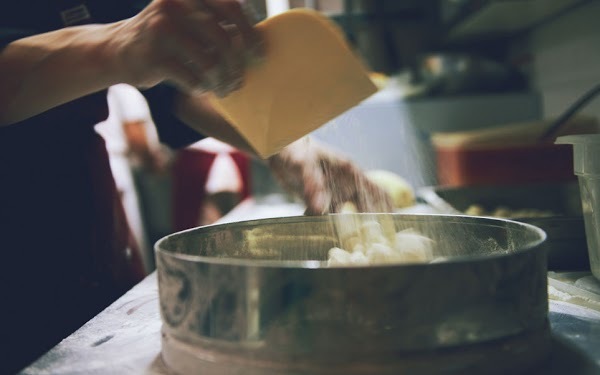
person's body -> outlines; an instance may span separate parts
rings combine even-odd
[[[213,136],[241,150],[253,152],[243,138],[209,106],[201,91],[210,90],[222,96],[243,84],[244,62],[249,54],[261,55],[261,39],[243,15],[236,1],[155,0],[139,12],[133,0],[90,0],[83,2],[67,0],[24,0],[10,3],[10,9],[0,11],[0,196],[0,234],[4,267],[1,277],[3,339],[7,344],[0,359],[0,373],[10,373],[26,365],[76,329],[144,277],[143,266],[128,227],[110,170],[105,144],[93,127],[107,117],[106,89],[114,84],[126,83],[139,88],[148,101],[161,141],[174,148],[183,147],[205,136]],[[390,209],[389,197],[367,182],[353,164],[315,145],[300,141],[270,159],[273,169],[287,185],[305,198],[308,213],[323,213],[336,209],[342,201],[358,199],[359,210]]]
[[[141,197],[138,191],[138,186],[144,176],[159,176],[167,173],[167,168],[170,152],[160,144],[147,102],[142,94],[132,86],[125,84],[118,84],[110,87],[107,94],[107,100],[109,111],[108,118],[95,126],[95,130],[102,136],[105,142],[109,157],[110,166],[117,190],[122,202],[126,218],[134,239],[141,253],[145,271],[150,273],[154,268],[154,260],[151,239],[148,235],[147,221],[144,215],[148,210],[143,207]],[[169,199],[167,194],[162,200]]]

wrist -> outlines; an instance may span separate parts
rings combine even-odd
[[[129,76],[127,66],[123,58],[123,51],[119,44],[120,40],[119,33],[122,27],[123,21],[102,25],[92,25],[91,32],[98,36],[94,39],[91,46],[91,55],[95,59],[95,64],[100,73],[99,77],[106,83],[106,87],[120,83],[128,83],[132,84],[133,78]]]

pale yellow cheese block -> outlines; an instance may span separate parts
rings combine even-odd
[[[278,152],[284,147],[328,122],[376,92],[377,88],[370,79],[364,67],[348,46],[340,30],[329,19],[318,12],[306,9],[294,9],[265,20],[257,25],[265,37],[267,53],[265,61],[250,67],[246,73],[244,87],[224,98],[210,97],[214,106],[245,138],[261,157],[266,158]]]

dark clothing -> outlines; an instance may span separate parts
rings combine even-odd
[[[0,127],[0,245],[3,267],[0,277],[2,336],[6,345],[0,357],[0,374],[12,373],[27,365],[82,325],[145,276],[111,175],[104,141],[94,130],[94,126],[109,115],[105,90],[79,99],[18,123]],[[82,23],[107,23],[132,16],[142,8],[133,1],[119,0],[93,0],[82,2],[67,0],[22,0],[2,4],[0,11],[0,49],[16,39]],[[142,92],[146,96],[161,139],[173,147],[180,147],[198,140],[202,137],[176,119],[171,112],[174,90],[165,84]]]

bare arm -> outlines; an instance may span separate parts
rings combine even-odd
[[[74,99],[103,89],[117,83],[127,83],[137,87],[150,87],[164,81],[170,81],[185,90],[213,90],[223,95],[241,85],[244,59],[248,51],[260,52],[260,38],[243,14],[239,3],[234,0],[206,0],[201,2],[186,0],[154,0],[149,6],[132,18],[111,24],[71,27],[14,41],[0,51],[0,125],[7,125],[27,118]],[[237,30],[236,35],[242,36],[233,43],[233,35],[228,31],[232,27]]]
[[[119,81],[118,70],[114,68],[108,53],[107,36],[114,32],[115,25],[89,25],[70,28],[18,40],[10,44],[0,52],[0,88],[0,125],[5,125],[20,121],[77,98],[103,89]]]

